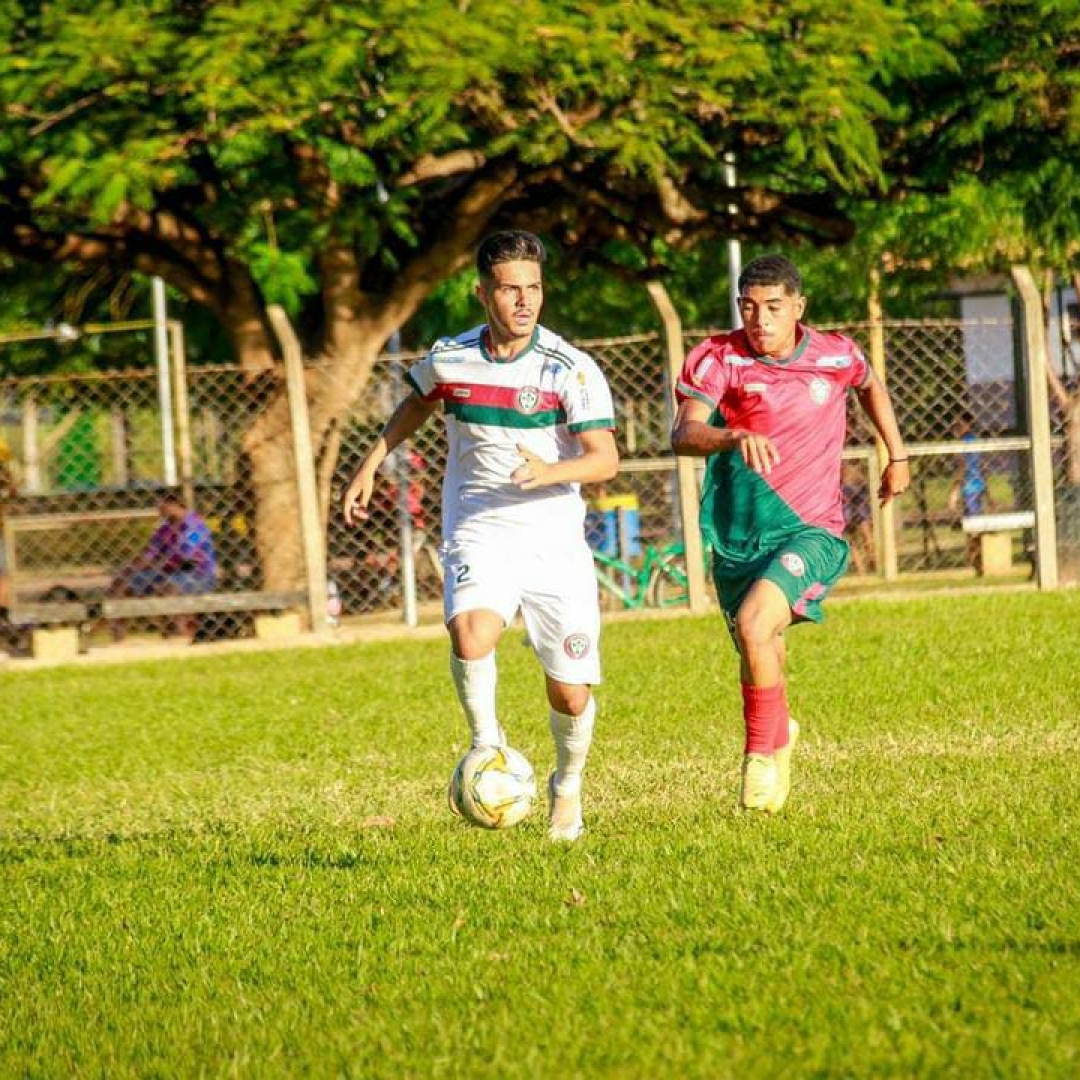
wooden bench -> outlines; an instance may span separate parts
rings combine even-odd
[[[1008,573],[1012,566],[1012,552],[1013,534],[1018,531],[1033,529],[1035,522],[1034,511],[1011,511],[966,516],[962,518],[961,527],[965,533],[978,536],[980,547],[980,572],[983,576]]]
[[[7,622],[20,631],[29,630],[32,654],[35,659],[52,661],[66,659],[76,656],[80,649],[80,628],[91,617],[88,605],[79,601],[33,601],[16,603],[8,611]]]
[[[239,591],[227,592],[104,598],[100,604],[100,616],[108,621],[143,617],[162,618],[179,615],[240,614],[256,614],[255,628],[257,636],[263,639],[295,635],[302,630],[300,616],[293,610],[307,605],[307,593],[303,591]]]

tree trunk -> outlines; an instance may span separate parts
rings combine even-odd
[[[243,435],[242,446],[248,461],[256,547],[262,578],[262,587],[273,592],[305,588],[305,574],[294,457],[284,379],[276,379],[273,388]]]
[[[304,588],[305,566],[300,525],[294,454],[284,378],[277,374],[266,382],[259,409],[243,435],[242,445],[250,466],[249,474],[255,522],[256,547],[262,572],[263,587],[272,591]],[[311,433],[318,472],[319,498],[324,526],[336,511],[331,486],[340,446],[342,423],[368,383],[374,365],[385,340],[379,332],[366,336],[362,348],[347,361],[325,357],[307,371],[306,380]]]

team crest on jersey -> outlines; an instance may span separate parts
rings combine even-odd
[[[538,388],[529,386],[521,388],[518,392],[516,398],[516,405],[519,412],[526,413],[532,413],[536,411],[539,405],[540,399],[540,392]]]
[[[581,633],[574,633],[569,635],[564,639],[563,648],[566,655],[573,659],[582,659],[590,652],[590,640],[587,634]]]
[[[825,379],[818,377],[811,379],[808,385],[809,394],[812,400],[815,404],[822,405],[829,399],[830,393],[829,383]]]
[[[801,556],[794,552],[789,551],[782,554],[780,558],[781,565],[793,576],[800,579],[805,574],[806,570],[805,564]]]

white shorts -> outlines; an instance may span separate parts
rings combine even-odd
[[[459,533],[444,551],[444,615],[447,623],[463,612],[480,609],[495,611],[507,626],[520,609],[530,642],[548,676],[563,683],[596,685],[602,681],[599,651],[600,618],[597,586],[592,555],[583,535],[557,536],[537,528],[475,527]]]

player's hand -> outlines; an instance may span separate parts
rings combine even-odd
[[[766,436],[740,430],[734,433],[739,451],[745,464],[754,471],[762,475],[768,475],[774,466],[780,462],[780,456],[774,443]]]
[[[547,483],[546,477],[551,465],[525,446],[518,443],[517,450],[523,462],[511,475],[511,481],[523,490],[531,490],[543,486]]]
[[[344,521],[348,526],[357,526],[370,517],[368,509],[373,489],[375,470],[362,465],[344,493],[341,504]]]
[[[907,461],[894,461],[889,463],[883,471],[878,492],[881,505],[883,506],[892,499],[902,494],[910,486],[910,469]]]

